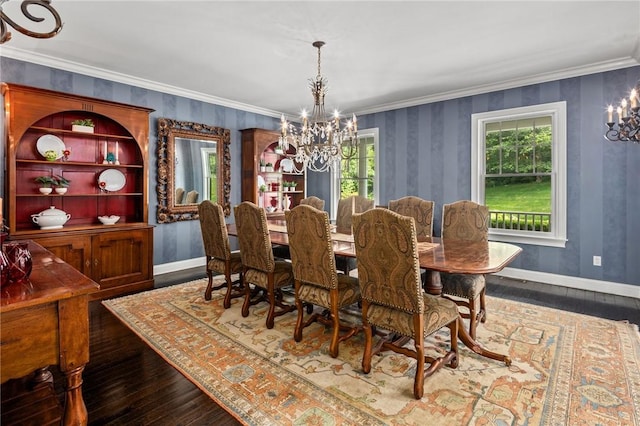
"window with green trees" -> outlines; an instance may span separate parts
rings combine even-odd
[[[565,169],[566,133],[564,124],[566,107],[563,102],[473,115],[475,140],[473,154],[475,166],[472,199],[489,207],[491,216],[490,233],[501,239],[515,238],[518,242],[524,242],[551,245],[564,245],[566,224],[565,187]]]
[[[356,154],[351,158],[347,160],[341,160],[340,167],[333,170],[332,177],[332,217],[335,217],[335,211],[339,199],[348,197],[352,195],[359,195],[373,200],[377,203],[377,195],[378,179],[376,175],[377,159],[376,153],[378,142],[378,129],[367,129],[359,131],[358,138],[358,146]]]

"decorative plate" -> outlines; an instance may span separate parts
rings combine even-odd
[[[257,177],[257,182],[258,190],[262,185],[266,186],[266,184],[263,176],[259,175]]]
[[[290,158],[281,159],[280,166],[283,172],[287,172],[288,173],[293,172],[294,164],[293,160],[289,159]]]
[[[121,190],[125,186],[126,180],[125,175],[117,169],[107,169],[102,172],[99,176],[98,181],[99,187],[104,190],[112,192]]]
[[[36,146],[38,151],[42,156],[46,158],[45,152],[50,151],[54,151],[56,154],[56,159],[59,159],[63,157],[63,153],[66,148],[65,144],[61,139],[54,135],[47,134],[38,138]]]

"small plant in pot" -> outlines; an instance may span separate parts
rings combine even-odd
[[[266,172],[273,172],[274,168],[273,170],[273,164],[269,162],[270,163],[266,163]]]
[[[55,176],[56,183],[54,184],[55,188],[55,192],[61,195],[66,193],[70,184],[71,181],[61,176]]]
[[[266,171],[266,167],[265,162],[263,159],[260,159],[259,165],[260,169],[260,172],[264,172]]]
[[[54,186],[57,184],[57,180],[53,177],[49,176],[39,176],[34,179],[35,182],[43,185],[39,188],[39,190],[42,194],[47,195],[51,193],[53,189],[52,190],[52,186]]]
[[[78,120],[73,120],[71,123],[72,127],[72,131],[88,133],[93,133],[94,131],[94,126],[95,126],[92,120],[93,119],[76,119]]]

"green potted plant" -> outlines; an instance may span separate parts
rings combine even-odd
[[[72,131],[78,132],[89,133],[94,133],[94,126],[95,126],[92,120],[93,119],[76,119],[78,120],[73,120],[71,123],[72,127]]]
[[[42,185],[39,189],[39,190],[42,194],[47,195],[51,193],[53,189],[52,190],[52,186],[54,186],[57,184],[57,180],[53,177],[49,176],[39,176],[34,179],[35,183],[39,183]]]
[[[266,171],[266,167],[264,159],[260,159],[259,163],[260,171],[260,172],[264,172]]]
[[[271,162],[267,162],[269,163],[266,163],[266,172],[273,172],[273,164]]]
[[[61,176],[57,175],[58,176],[55,176],[56,183],[52,184],[55,186],[55,191],[56,193],[61,195],[66,193],[70,184],[71,181]]]

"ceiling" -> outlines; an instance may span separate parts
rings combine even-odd
[[[296,118],[303,108],[311,109],[313,102],[307,82],[317,74],[317,52],[311,43],[322,39],[322,74],[329,82],[326,109],[361,114],[420,104],[467,95],[631,66],[640,64],[640,1],[363,1],[151,1],[52,0],[64,23],[62,31],[52,39],[34,39],[13,31],[13,39],[0,46],[0,55],[14,58],[274,116],[284,113]],[[2,6],[5,13],[17,20],[20,0],[12,0]]]

